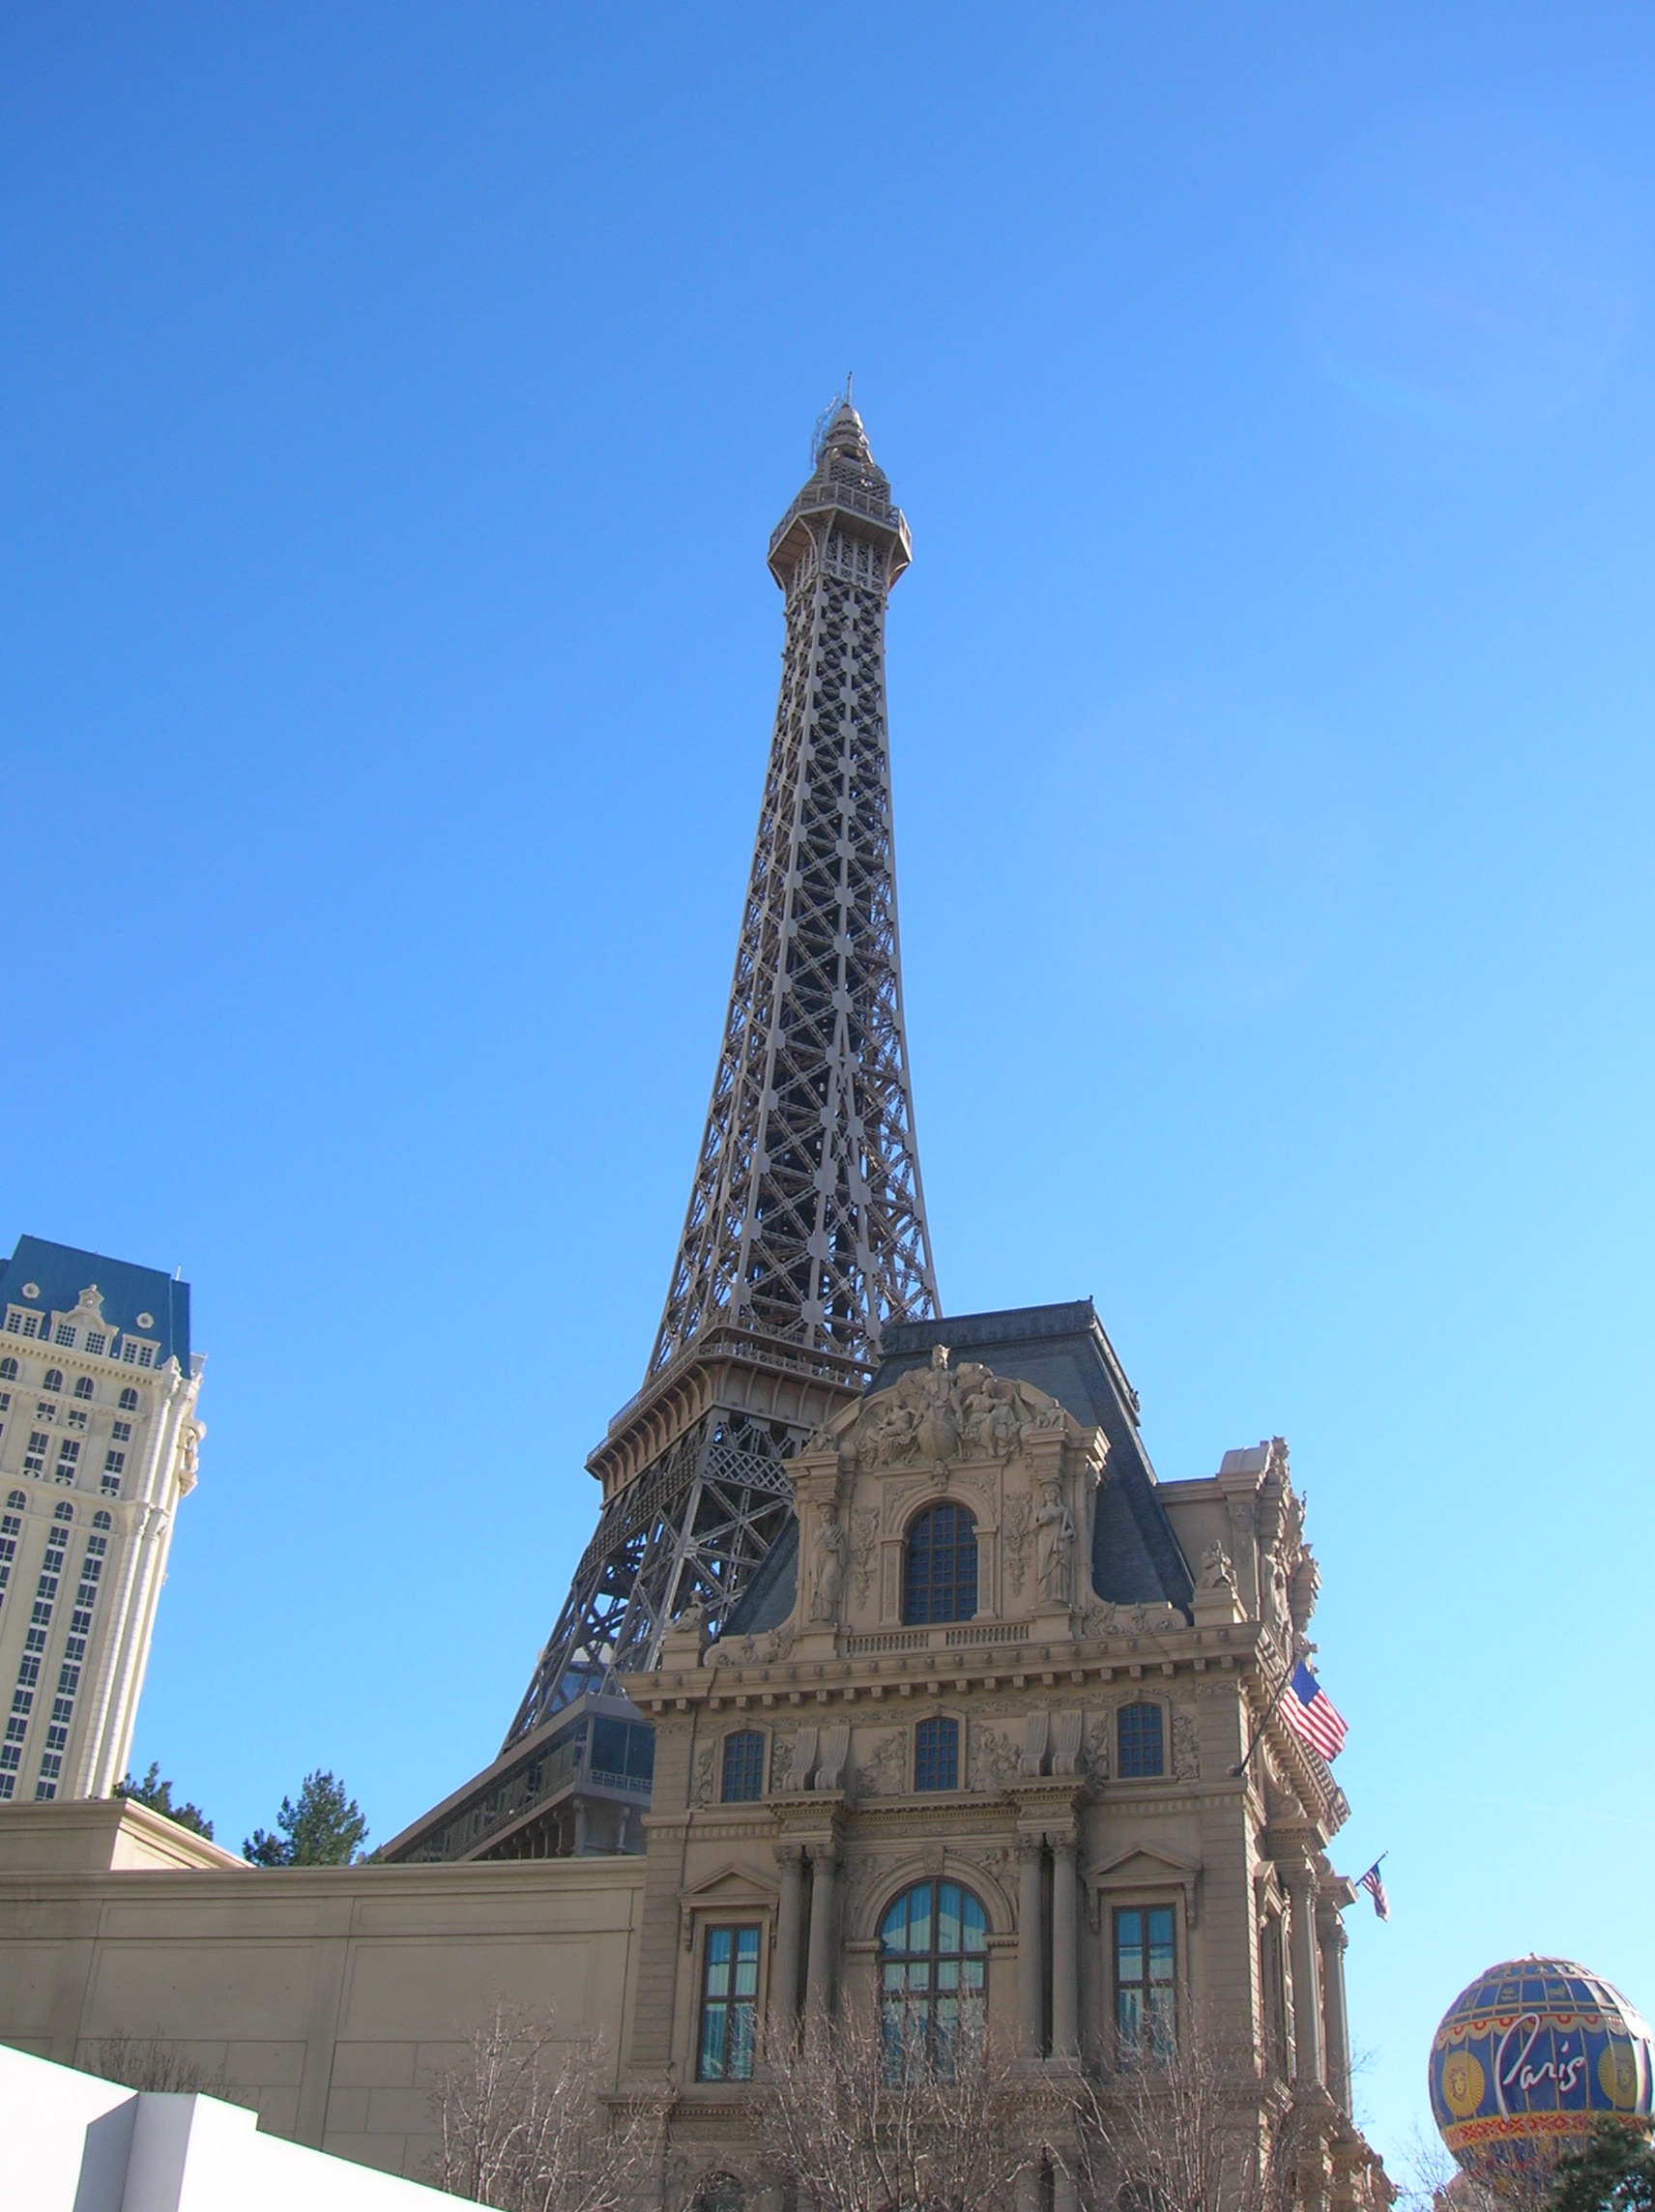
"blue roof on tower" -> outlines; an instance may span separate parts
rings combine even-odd
[[[111,1329],[138,1335],[160,1344],[158,1365],[175,1356],[186,1376],[189,1371],[189,1285],[160,1271],[29,1236],[20,1237],[11,1260],[0,1266],[0,1303],[15,1303],[46,1315],[73,1310],[81,1292],[94,1284],[101,1295],[103,1316]],[[140,1324],[139,1315],[150,1316],[150,1326]],[[25,1286],[33,1286],[36,1295],[25,1295]]]

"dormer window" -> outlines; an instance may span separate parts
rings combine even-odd
[[[977,1611],[977,1543],[974,1518],[967,1507],[945,1500],[924,1510],[909,1527],[904,1586],[904,1621],[915,1625],[971,1619]]]
[[[56,1325],[54,1333],[54,1342],[59,1348],[73,1349],[76,1337],[76,1330],[73,1324],[59,1322]]]
[[[102,1356],[105,1351],[107,1338],[104,1333],[97,1331],[89,1331],[86,1339],[85,1350],[88,1354],[94,1356]]]
[[[148,1368],[153,1365],[156,1346],[129,1335],[123,1338],[121,1357],[124,1363]]]
[[[30,1339],[37,1337],[40,1332],[41,1316],[15,1305],[8,1307],[5,1325],[8,1332]]]

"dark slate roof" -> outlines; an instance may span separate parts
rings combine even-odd
[[[73,1310],[81,1291],[94,1283],[101,1294],[104,1318],[112,1329],[135,1333],[160,1344],[158,1365],[174,1356],[185,1374],[189,1372],[189,1286],[158,1270],[24,1235],[9,1262],[0,1265],[0,1306],[9,1301],[30,1307],[44,1315]],[[23,1284],[35,1284],[40,1295],[32,1299],[23,1296]],[[153,1326],[141,1327],[137,1318],[141,1312],[152,1316]]]
[[[1091,1578],[1098,1596],[1111,1604],[1170,1603],[1188,1611],[1194,1583],[1157,1493],[1156,1479],[1137,1429],[1138,1401],[1089,1300],[889,1325],[884,1333],[884,1361],[867,1387],[870,1393],[889,1387],[906,1372],[928,1363],[933,1346],[945,1344],[956,1358],[979,1360],[995,1372],[1028,1382],[1056,1399],[1082,1424],[1100,1428],[1109,1441],[1107,1479],[1098,1499]],[[778,1624],[792,1610],[796,1582],[797,1527],[791,1523],[732,1612],[724,1634],[752,1634]]]

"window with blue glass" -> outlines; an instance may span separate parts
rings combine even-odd
[[[977,1607],[977,1544],[974,1518],[967,1508],[945,1500],[923,1511],[910,1527],[907,1545],[904,1619],[913,1625],[964,1620],[973,1616]]]
[[[763,1796],[763,1780],[765,1738],[761,1732],[741,1731],[726,1736],[724,1743],[721,1800],[726,1803],[757,1800]]]
[[[949,1717],[934,1716],[918,1722],[915,1733],[915,1790],[955,1790],[958,1787],[959,1752],[959,1729],[957,1721]]]
[[[1175,1909],[1170,1906],[1120,1907],[1114,1913],[1116,2011],[1118,2049],[1123,2059],[1145,2054],[1163,2061],[1173,2051],[1176,2036]]]
[[[984,2016],[988,1940],[987,1917],[978,1899],[959,1883],[924,1881],[905,1891],[886,1909],[880,1930],[882,2014],[887,2054],[923,2053],[933,2062],[946,2058],[947,2047],[962,2028],[980,2028]]]
[[[1118,1776],[1122,1779],[1160,1777],[1163,1773],[1163,1719],[1161,1706],[1153,1703],[1141,1703],[1124,1706],[1119,1710],[1118,1728]]]
[[[758,1985],[760,1930],[755,1926],[712,1926],[706,1931],[701,2023],[697,2074],[701,2081],[748,2081],[752,2075]]]

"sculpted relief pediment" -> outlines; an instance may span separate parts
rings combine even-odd
[[[851,1655],[876,1650],[859,1640],[923,1629],[963,1637],[966,1621],[1041,1621],[1044,1634],[1076,1634],[1096,1601],[1089,1574],[1095,1498],[1108,1445],[1098,1431],[1081,1426],[1055,1398],[1021,1379],[998,1375],[979,1361],[951,1362],[940,1346],[928,1365],[839,1413],[793,1462],[799,1524],[799,1570],[793,1628],[801,1637],[852,1638]],[[909,1547],[923,1527],[926,1542],[948,1549],[949,1611],[931,1605],[911,1618],[907,1603]]]
[[[885,1469],[936,1469],[966,1459],[1004,1460],[1021,1447],[1027,1430],[1062,1431],[1070,1419],[1057,1401],[1024,1381],[997,1376],[983,1364],[969,1361],[950,1368],[945,1352],[939,1348],[929,1368],[904,1374],[892,1387],[842,1412],[821,1440],[835,1446],[840,1470],[849,1475]]]

